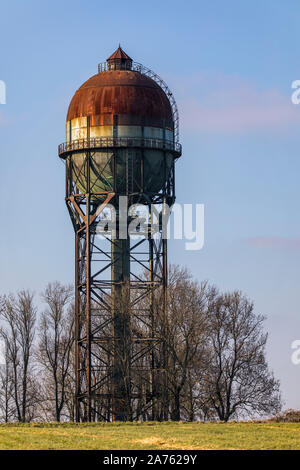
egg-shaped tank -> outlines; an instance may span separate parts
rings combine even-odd
[[[66,142],[60,150],[60,156],[68,154],[72,160],[73,179],[79,192],[86,193],[89,186],[93,199],[101,202],[107,192],[114,192],[120,195],[140,193],[155,194],[161,190],[168,179],[175,158],[181,155],[174,140],[174,118],[171,103],[165,92],[155,80],[143,73],[141,68],[133,66],[132,59],[119,47],[115,53],[107,59],[106,65],[99,67],[99,73],[91,77],[76,91],[69,105],[66,127]],[[86,166],[86,150],[90,148],[90,167],[88,172]],[[89,182],[86,175],[89,174]]]

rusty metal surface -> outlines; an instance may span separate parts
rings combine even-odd
[[[91,126],[104,125],[113,125],[113,119],[114,115],[118,115],[118,125],[135,125],[174,128],[172,109],[169,100],[164,92],[156,82],[150,78],[136,71],[120,70],[113,70],[99,73],[88,80],[77,90],[71,101],[67,116],[67,121],[76,118],[84,116],[90,116],[90,120]]]

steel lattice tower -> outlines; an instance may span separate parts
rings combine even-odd
[[[75,333],[76,421],[152,419],[168,419],[167,372],[168,360],[165,339],[167,296],[167,241],[163,236],[162,220],[165,204],[171,206],[175,200],[175,161],[181,154],[181,147],[178,141],[178,113],[175,100],[166,84],[152,71],[135,62],[119,47],[106,63],[98,65],[98,74],[92,77],[77,90],[70,104],[67,119],[67,141],[59,146],[59,155],[66,163],[66,202],[75,231]],[[127,236],[128,225],[136,219],[127,209],[133,204],[140,204],[150,216],[144,224],[144,235],[134,239]],[[109,224],[112,220],[107,211],[109,207],[115,211],[115,226]],[[155,231],[152,224],[154,207],[158,216]]]

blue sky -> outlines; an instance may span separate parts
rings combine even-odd
[[[205,247],[197,253],[185,251],[183,241],[170,242],[170,262],[187,265],[199,280],[206,279],[225,290],[240,289],[254,300],[257,312],[267,315],[266,328],[269,332],[268,356],[272,368],[281,381],[287,407],[300,407],[299,389],[300,367],[291,363],[291,342],[300,338],[300,220],[298,207],[300,198],[300,107],[291,103],[291,82],[300,78],[299,41],[300,6],[298,0],[198,1],[152,1],[150,5],[140,1],[121,2],[81,1],[26,1],[1,2],[0,27],[0,78],[7,84],[7,105],[0,105],[1,186],[0,195],[1,232],[0,293],[28,287],[39,293],[48,281],[56,279],[65,282],[73,281],[73,231],[64,202],[64,168],[57,156],[57,145],[65,140],[65,117],[68,104],[75,90],[97,70],[97,63],[103,61],[115,50],[119,43],[133,59],[153,69],[165,79],[174,93],[179,107],[183,155],[177,165],[176,185],[178,203],[205,203]]]

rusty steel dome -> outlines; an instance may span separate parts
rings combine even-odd
[[[138,63],[134,62],[120,47],[103,63],[98,65],[98,73],[87,80],[75,93],[68,108],[66,128],[66,143],[59,146],[59,154],[63,159],[69,152],[89,147],[95,148],[105,146],[127,145],[166,149],[172,152],[176,159],[181,155],[181,147],[179,143],[179,123],[177,106],[173,95],[164,81],[151,70]],[[124,139],[132,139],[125,142]]]
[[[90,116],[90,126],[112,126],[114,122],[114,116],[118,115],[118,125],[133,126],[148,126],[161,128],[165,127],[170,130],[174,130],[174,124],[171,106],[168,98],[160,86],[151,78],[136,71],[130,70],[106,70],[108,71],[98,73],[86,81],[76,92],[73,97],[69,106],[67,117],[67,121],[86,116]]]
[[[68,108],[66,128],[66,142],[59,146],[59,156],[64,159],[70,158],[73,162],[74,178],[76,173],[78,191],[85,193],[88,186],[85,164],[87,151],[92,151],[92,170],[89,183],[93,182],[94,198],[101,202],[107,191],[123,194],[128,190],[128,185],[139,195],[146,192],[153,196],[159,193],[170,178],[175,160],[181,155],[181,146],[178,141],[178,113],[175,99],[165,82],[151,70],[133,61],[120,47],[103,63],[98,65],[98,73],[87,80],[75,93]],[[131,175],[128,180],[129,166]]]

